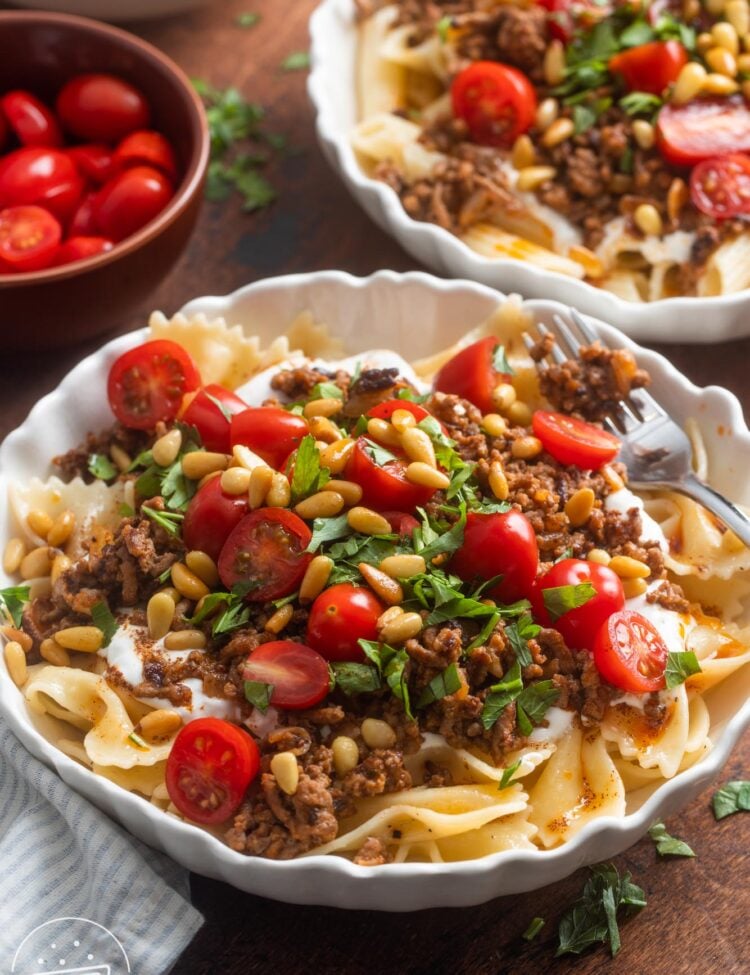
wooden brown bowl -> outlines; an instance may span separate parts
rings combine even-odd
[[[82,72],[109,72],[130,81],[143,92],[151,107],[154,127],[165,134],[175,150],[182,174],[171,202],[154,220],[104,254],[57,268],[19,274],[0,274],[0,344],[7,350],[48,349],[70,345],[104,332],[148,295],[160,282],[182,252],[196,223],[209,155],[210,141],[203,106],[188,79],[178,66],[157,49],[130,33],[95,21],[64,14],[0,11],[0,92],[25,87],[52,104],[59,88],[70,78]]]

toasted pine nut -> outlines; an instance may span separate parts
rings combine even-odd
[[[704,5],[706,9],[711,15],[718,16],[724,12],[727,0],[704,0]]]
[[[374,440],[388,447],[401,447],[401,437],[398,431],[392,424],[385,420],[378,418],[372,418],[368,420],[367,429],[368,435]]]
[[[605,269],[604,265],[597,255],[588,248],[582,245],[571,245],[568,249],[568,257],[573,260],[582,265],[587,276],[591,278],[600,278],[604,276]]]
[[[182,444],[182,434],[179,428],[175,427],[159,438],[154,444],[152,448],[152,455],[155,463],[160,466],[165,467],[171,466],[175,461],[180,451]]]
[[[75,527],[75,514],[70,510],[66,510],[59,515],[55,520],[47,535],[47,542],[54,547],[58,547],[64,544],[71,536]]]
[[[300,603],[306,603],[311,602],[322,592],[326,585],[334,564],[332,559],[324,555],[319,555],[312,559],[306,570],[300,585],[299,596]]]
[[[31,637],[27,633],[12,626],[7,625],[1,627],[0,631],[5,636],[8,641],[15,642],[21,646],[26,654],[32,649],[33,641]]]
[[[628,578],[622,580],[623,591],[626,599],[634,598],[644,594],[647,590],[647,584],[645,580],[641,578]]]
[[[516,183],[516,187],[523,192],[535,190],[543,184],[555,178],[557,172],[554,167],[541,165],[532,165],[525,168],[519,171]]]
[[[199,480],[209,474],[225,470],[228,466],[229,461],[226,455],[221,453],[198,450],[187,453],[183,457],[181,463],[182,470],[186,477],[195,480]]]
[[[140,721],[140,731],[147,740],[152,741],[159,739],[167,739],[181,727],[183,722],[180,714],[176,711],[169,709],[160,709],[147,713]]]
[[[251,471],[243,467],[231,467],[221,473],[221,484],[222,490],[226,493],[234,496],[238,496],[246,493],[249,488],[251,475]]]
[[[640,204],[634,211],[633,218],[636,225],[646,236],[660,236],[663,231],[663,224],[661,216],[659,212],[655,206],[651,204]]]
[[[19,569],[23,559],[26,554],[26,547],[25,542],[21,539],[16,537],[10,539],[5,546],[3,557],[3,568],[6,573],[11,574],[16,573]]]
[[[321,466],[327,469],[333,474],[339,474],[344,470],[355,447],[355,441],[349,437],[332,444],[321,453],[320,462]]]
[[[750,8],[746,0],[728,0],[725,7],[724,14],[727,20],[733,27],[739,36],[745,36],[750,30]]]
[[[191,649],[203,649],[206,645],[206,636],[201,630],[193,629],[188,629],[169,632],[164,639],[164,645],[167,650],[176,651]]]
[[[294,614],[294,609],[292,605],[288,603],[274,612],[270,618],[266,622],[264,629],[268,632],[276,634],[280,633],[291,621]]]
[[[177,562],[173,564],[171,571],[171,579],[174,586],[182,596],[191,600],[196,601],[209,594],[210,590],[208,586],[192,571],[183,563]]]
[[[705,61],[712,71],[732,79],[737,73],[737,63],[733,54],[724,47],[718,46],[708,50],[704,56]]]
[[[388,534],[392,531],[389,522],[380,514],[368,508],[359,506],[352,507],[347,515],[347,520],[349,525],[354,531],[369,535],[375,535]]]
[[[181,594],[172,586],[166,586],[159,590],[159,592],[167,595],[171,598],[175,605],[179,603],[182,598]]]
[[[496,438],[503,437],[507,432],[507,422],[503,417],[496,413],[490,413],[483,416],[482,423],[482,427],[489,436]]]
[[[570,138],[575,133],[575,125],[572,119],[568,117],[561,117],[552,122],[541,137],[542,144],[547,148],[551,148],[560,144]]]
[[[535,127],[541,131],[546,130],[557,118],[559,114],[559,104],[556,98],[547,97],[538,106],[535,117]]]
[[[54,640],[61,646],[69,650],[87,653],[95,653],[101,648],[103,641],[103,632],[95,626],[75,626],[62,629],[54,634]]]
[[[372,749],[385,749],[392,748],[396,741],[396,734],[393,728],[386,722],[380,719],[371,718],[367,718],[362,722],[361,729],[362,737],[368,747]]]
[[[17,686],[21,687],[27,681],[27,673],[26,656],[20,644],[15,641],[10,641],[5,645],[4,652],[5,661],[10,677]]]
[[[333,762],[335,770],[339,778],[341,778],[356,767],[359,763],[359,750],[355,740],[348,736],[340,735],[333,740],[331,747],[333,755]]]
[[[637,559],[628,556],[618,555],[612,558],[609,564],[609,568],[617,574],[622,579],[643,579],[649,577],[651,570],[647,564]]]
[[[408,578],[426,571],[426,564],[424,558],[420,555],[398,554],[397,555],[389,556],[382,560],[379,566],[380,570],[386,573],[393,578],[397,579],[404,578]]]
[[[707,74],[705,68],[697,62],[689,62],[684,65],[679,74],[671,95],[672,102],[679,104],[687,103],[697,96],[703,87]]]
[[[724,20],[714,24],[711,30],[711,34],[714,40],[715,44],[728,52],[734,57],[739,53],[739,41],[738,32],[731,23]]]
[[[608,565],[611,560],[610,554],[605,549],[594,548],[589,551],[587,555],[588,560],[601,565]]]
[[[27,580],[47,576],[50,574],[54,554],[48,546],[42,546],[34,549],[24,556],[20,564],[20,572],[22,579]]]
[[[338,428],[329,418],[315,416],[309,422],[309,426],[310,432],[316,439],[329,444],[336,442],[344,438],[344,434]]]
[[[655,130],[653,125],[644,119],[635,119],[632,124],[633,134],[638,145],[643,149],[649,149],[654,145],[655,139]]]
[[[296,757],[293,753],[288,751],[278,753],[271,758],[270,767],[272,772],[280,788],[288,795],[294,795],[297,790],[299,782],[299,768]]]
[[[289,506],[291,497],[290,483],[285,475],[279,472],[274,472],[272,478],[271,484],[266,496],[266,503],[272,507],[280,507],[285,508]]]
[[[701,32],[696,38],[696,49],[699,54],[703,55],[710,49],[715,46],[714,38],[710,32]]]
[[[391,417],[391,422],[397,431],[402,434],[405,430],[415,426],[417,422],[414,414],[407,410],[403,409],[395,409]]]
[[[408,457],[413,461],[424,463],[434,468],[437,464],[434,448],[432,442],[427,434],[422,430],[416,427],[405,430],[401,438],[401,443]]]
[[[257,466],[251,471],[248,492],[249,505],[252,510],[259,508],[265,503],[266,497],[273,481],[274,472],[269,466]]]
[[[706,75],[702,88],[702,93],[723,96],[728,96],[735,93],[739,90],[739,85],[731,78],[723,74],[715,72]]]
[[[600,474],[602,475],[611,491],[615,492],[616,491],[624,488],[625,484],[621,476],[609,464],[605,464],[600,469]]]
[[[343,401],[338,398],[332,397],[330,398],[321,398],[313,400],[307,403],[303,410],[304,416],[309,419],[315,417],[330,417],[340,412],[343,406]]]
[[[164,592],[158,592],[151,596],[148,602],[146,611],[147,623],[150,635],[153,640],[159,640],[165,637],[171,628],[175,613],[175,603],[170,595]]]
[[[338,492],[322,490],[299,502],[293,510],[302,518],[309,520],[322,517],[332,517],[340,513],[344,507],[344,498]]]
[[[237,444],[232,449],[232,466],[246,469],[251,471],[260,466],[264,466],[265,462],[249,448],[245,445]]]
[[[54,586],[57,582],[61,575],[71,567],[72,563],[71,559],[61,552],[55,558],[52,565],[50,577],[51,584]]]
[[[28,514],[26,520],[28,526],[33,533],[46,540],[49,532],[53,525],[53,520],[49,514],[39,509],[33,509]]]
[[[346,506],[352,506],[357,505],[362,498],[363,491],[360,485],[352,481],[332,479],[326,483],[323,489],[325,491],[335,492],[342,497]]]
[[[193,550],[186,554],[185,561],[189,569],[203,582],[211,589],[217,587],[219,580],[219,574],[215,561],[207,553],[197,550]]]
[[[385,625],[380,632],[379,636],[381,640],[387,643],[392,644],[402,643],[409,639],[416,637],[422,631],[422,618],[417,612],[405,612]]]
[[[404,594],[401,585],[384,572],[361,561],[357,567],[365,580],[380,598],[389,605],[395,605],[403,602]]]
[[[515,390],[511,383],[503,382],[494,387],[491,394],[493,403],[500,413],[505,413],[510,406],[516,401],[517,395]]]
[[[572,527],[581,527],[588,521],[593,511],[595,498],[593,490],[587,487],[576,490],[566,503],[564,509]]]
[[[109,449],[110,456],[115,465],[121,473],[125,473],[132,466],[132,459],[128,453],[121,447],[117,443],[112,443]]]
[[[511,452],[513,457],[519,459],[530,459],[541,453],[543,446],[540,440],[534,436],[524,436],[514,441],[511,447]]]
[[[561,83],[565,75],[566,67],[565,48],[560,40],[554,38],[547,47],[543,61],[543,72],[546,83],[550,86],[555,86]]]
[[[517,400],[511,404],[507,411],[508,419],[517,426],[522,426],[526,427],[530,426],[532,419],[532,413],[530,407],[523,401]]]
[[[682,5],[682,16],[684,21],[688,23],[699,18],[701,11],[701,7],[700,0],[683,0]]]
[[[681,178],[677,177],[671,183],[667,195],[667,213],[671,221],[676,220],[689,198],[689,193],[687,185]]]
[[[491,491],[497,499],[503,501],[507,499],[509,494],[509,485],[501,464],[497,461],[493,461],[490,465],[488,481]]]
[[[380,630],[394,620],[400,616],[403,615],[404,611],[399,605],[393,605],[386,610],[377,618],[376,625],[377,629]]]
[[[67,651],[62,647],[53,639],[47,638],[42,641],[40,647],[40,655],[50,663],[56,666],[60,666],[69,667],[71,663],[70,656]]]
[[[533,143],[527,134],[521,134],[514,142],[511,153],[511,161],[513,166],[517,171],[534,165],[536,159],[536,155]]]
[[[412,483],[437,489],[445,489],[450,486],[450,479],[446,474],[423,462],[417,461],[413,461],[407,466],[405,474],[407,479]]]

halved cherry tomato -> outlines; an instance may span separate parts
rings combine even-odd
[[[275,707],[290,710],[302,710],[312,707],[323,699],[328,692],[330,679],[327,661],[317,652],[304,644],[291,641],[273,641],[259,646],[249,655],[242,671],[243,679],[273,685],[270,702]]]
[[[450,571],[466,581],[487,580],[501,574],[503,578],[487,595],[502,602],[509,603],[528,596],[536,577],[539,561],[538,545],[533,527],[524,514],[514,509],[504,513],[482,514],[470,512],[467,517],[463,543],[450,561]]]
[[[69,234],[76,236],[99,236],[99,229],[95,217],[95,193],[89,193],[84,196],[75,210],[69,223],[68,230]]]
[[[460,351],[441,368],[434,380],[434,388],[439,391],[454,394],[470,401],[484,413],[493,412],[492,390],[500,383],[509,380],[509,375],[495,369],[493,362],[494,352],[498,344],[494,337],[487,337],[472,344]]]
[[[473,141],[481,145],[509,147],[519,135],[527,131],[533,123],[537,106],[535,89],[527,77],[512,66],[491,61],[476,61],[458,73],[452,81],[451,96],[454,115],[466,123]]]
[[[83,74],[75,77],[64,86],[57,97],[56,106],[58,116],[66,129],[80,138],[95,142],[116,143],[131,132],[149,127],[150,111],[147,101],[139,90],[121,78],[106,74]]]
[[[238,444],[246,446],[277,470],[281,470],[290,454],[298,447],[301,441],[309,432],[308,422],[302,417],[283,409],[275,407],[250,407],[233,416],[231,426],[231,446]]]
[[[391,420],[393,413],[397,410],[404,410],[412,414],[418,423],[430,415],[429,411],[419,404],[409,400],[394,399],[390,399],[376,405],[367,412],[367,417]]]
[[[23,272],[38,270],[53,265],[62,234],[61,224],[46,210],[37,206],[19,206],[0,210],[0,260],[10,271]]]
[[[546,451],[561,464],[574,465],[587,470],[597,469],[615,458],[620,450],[620,442],[618,438],[600,428],[573,417],[559,413],[538,410],[533,414],[532,423],[533,432],[542,443]]]
[[[553,565],[551,569],[538,579],[529,595],[537,622],[547,627],[551,626],[560,632],[569,648],[593,651],[596,637],[602,625],[609,617],[623,609],[625,600],[622,584],[618,576],[610,568],[586,560],[574,559],[565,559]],[[543,593],[547,589],[591,583],[597,594],[579,607],[569,610],[553,622],[546,608]]]
[[[247,495],[239,496],[229,495],[221,488],[221,479],[217,477],[209,481],[200,488],[189,503],[182,526],[183,539],[188,549],[206,552],[213,560],[217,561],[226,540],[232,531],[248,513],[249,507]]]
[[[219,824],[228,819],[240,805],[248,787],[257,775],[260,767],[260,758],[257,746],[249,734],[227,721],[211,717],[192,720],[177,733],[167,760],[165,780],[170,799],[186,818],[202,824]]]
[[[135,166],[121,172],[108,181],[97,194],[94,205],[95,218],[102,232],[115,241],[119,241],[131,235],[153,220],[165,207],[173,195],[173,186],[163,173],[151,167]]]
[[[622,51],[609,60],[608,67],[610,73],[622,77],[629,91],[642,91],[657,95],[661,95],[665,88],[676,80],[682,68],[688,61],[687,51],[678,40],[654,41]]]
[[[657,120],[657,146],[665,161],[677,166],[692,166],[706,159],[738,152],[750,152],[750,107],[742,97],[727,98],[697,98],[683,105],[665,104],[660,111]]]
[[[399,457],[380,466],[371,455],[371,446],[364,437],[359,437],[345,469],[346,478],[355,482],[361,486],[363,491],[362,504],[379,511],[393,509],[408,511],[425,504],[435,494],[435,489],[415,484],[407,480],[406,473],[407,463]]]
[[[228,589],[238,583],[249,583],[251,587],[246,596],[247,600],[260,602],[276,599],[290,594],[297,588],[312,557],[306,550],[313,534],[303,520],[285,508],[259,508],[243,518],[228,536],[219,557],[218,568],[221,580]]]
[[[84,184],[74,164],[65,152],[52,148],[30,147],[16,150],[0,159],[0,209],[10,206],[29,205],[42,206],[63,222],[69,218],[81,198]]]
[[[595,0],[537,0],[540,5],[549,11],[548,26],[551,35],[566,44],[570,42],[578,29],[590,27],[598,21],[609,15],[612,10],[611,5],[603,0],[600,4]]]
[[[57,250],[53,263],[57,266],[78,261],[110,251],[114,246],[113,242],[102,237],[94,236],[73,236],[64,241]]]
[[[62,145],[62,134],[57,120],[47,107],[30,92],[19,90],[6,93],[0,100],[0,108],[12,130],[23,145],[41,147],[58,147]]]
[[[665,688],[665,672],[668,655],[668,648],[661,635],[648,619],[635,611],[623,610],[612,615],[601,626],[596,637],[593,651],[595,664],[602,678],[610,684],[627,692],[639,694],[657,691]]]
[[[365,655],[358,643],[359,639],[374,641],[378,639],[377,620],[386,608],[368,589],[343,583],[327,588],[315,599],[310,610],[306,636],[308,644],[328,661],[364,661]]]
[[[402,538],[411,537],[415,528],[419,526],[419,521],[413,516],[404,512],[394,511],[382,511],[381,513],[388,522],[393,533],[397,533]]]
[[[117,419],[128,428],[151,430],[159,420],[167,422],[176,418],[184,394],[200,386],[200,375],[190,355],[178,344],[169,340],[157,340],[144,343],[120,356],[114,363],[109,372],[107,392],[110,405]]]
[[[203,444],[208,451],[231,453],[231,441],[230,436],[232,416],[248,409],[249,405],[224,387],[216,384],[210,384],[197,391],[183,411],[181,418],[183,422],[197,428]]]
[[[152,130],[139,130],[128,135],[122,140],[116,149],[113,158],[115,165],[122,167],[137,165],[144,165],[151,166],[162,171],[173,181],[177,175],[177,161],[172,147],[166,138],[159,132]]]
[[[716,219],[723,219],[750,213],[750,156],[736,153],[700,162],[692,171],[690,181],[691,198],[698,210]]]
[[[97,184],[101,184],[107,181],[115,172],[112,150],[107,146],[93,143],[70,147],[66,151],[74,162],[82,176],[88,180]]]

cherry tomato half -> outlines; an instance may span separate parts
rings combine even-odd
[[[382,511],[381,514],[389,523],[392,532],[397,534],[402,538],[407,537],[411,537],[415,528],[419,526],[419,521],[413,516],[404,512],[394,511]]]
[[[112,150],[107,146],[93,143],[74,146],[67,149],[67,153],[74,162],[82,176],[89,181],[98,184],[106,182],[115,172]]]
[[[665,88],[676,80],[682,68],[688,62],[688,55],[682,44],[674,39],[666,41],[654,41],[622,51],[609,60],[608,67],[611,74],[622,76],[628,91],[641,91],[660,96]]]
[[[152,130],[140,130],[131,133],[122,140],[115,151],[113,159],[116,166],[124,167],[135,165],[144,165],[151,166],[162,171],[173,181],[177,175],[177,161],[172,147],[166,138],[159,132]]]
[[[209,384],[196,392],[187,405],[183,404],[182,421],[197,428],[204,446],[209,451],[231,453],[231,440],[230,436],[232,416],[248,409],[248,404],[224,387],[216,384]]]
[[[53,263],[57,266],[75,262],[110,251],[114,246],[113,242],[102,237],[94,236],[73,236],[64,241],[56,251]]]
[[[657,146],[665,161],[677,166],[691,166],[710,158],[740,152],[750,152],[750,107],[742,97],[732,98],[705,98],[695,99],[683,105],[665,104],[660,111],[657,120]]]
[[[6,265],[9,271],[24,272],[42,269],[53,265],[62,234],[61,224],[46,210],[37,206],[19,206],[0,210],[0,263]]]
[[[260,767],[260,758],[257,746],[248,734],[229,722],[218,718],[209,717],[192,720],[178,732],[167,760],[165,780],[170,799],[186,818],[202,824],[218,824],[228,819],[240,805],[248,787],[257,775]]]
[[[200,375],[190,355],[178,344],[169,340],[157,340],[144,343],[120,356],[110,368],[107,391],[110,405],[117,419],[128,428],[151,430],[159,420],[169,422],[177,416],[184,394],[200,386]]]
[[[62,134],[58,123],[51,111],[37,98],[29,92],[21,90],[7,92],[0,100],[0,109],[12,130],[23,145],[34,147],[58,147],[62,145]]]
[[[593,649],[595,664],[602,678],[610,684],[627,692],[640,694],[657,691],[665,687],[665,672],[668,655],[668,647],[659,633],[650,621],[635,611],[623,610],[610,616],[601,626],[596,636]]]
[[[297,515],[284,508],[260,508],[245,516],[229,534],[219,556],[218,567],[220,578],[229,591],[236,583],[249,583],[251,587],[246,597],[250,601],[264,601],[276,599],[290,594],[297,588],[312,557],[306,550],[312,536],[310,529]]]
[[[397,410],[403,410],[412,414],[418,423],[430,415],[429,411],[419,404],[409,400],[394,399],[390,399],[376,405],[367,412],[367,417],[387,420],[391,420],[393,413]]]
[[[458,73],[452,81],[451,96],[454,115],[466,123],[473,141],[481,145],[510,147],[519,135],[527,131],[533,123],[537,106],[537,101],[534,87],[525,75],[511,66],[491,61],[476,61]]]
[[[42,206],[63,222],[69,218],[81,198],[84,184],[73,162],[65,152],[53,148],[31,147],[16,150],[0,159],[0,209],[10,206],[29,205]]]
[[[736,153],[703,161],[692,170],[690,181],[691,199],[698,210],[716,219],[723,219],[750,213],[750,156]]]
[[[533,432],[542,443],[546,451],[561,464],[574,465],[586,470],[597,469],[617,456],[621,445],[618,438],[600,428],[573,417],[559,413],[538,410],[533,414],[532,423]]]
[[[231,446],[239,444],[246,446],[274,468],[281,470],[290,454],[298,447],[301,441],[309,432],[308,422],[302,417],[277,407],[250,407],[232,417],[231,428]]]
[[[533,527],[525,515],[515,509],[504,513],[480,514],[470,512],[467,517],[463,544],[450,561],[450,571],[466,581],[490,579],[501,574],[504,578],[487,594],[492,598],[508,603],[527,597],[535,580],[539,562],[538,546]]]
[[[213,560],[217,561],[226,540],[232,531],[248,513],[249,507],[247,495],[240,496],[230,495],[223,491],[220,478],[216,477],[204,484],[193,497],[189,503],[182,526],[183,539],[188,549],[206,552]]]
[[[509,380],[509,375],[495,369],[493,362],[494,352],[498,344],[494,337],[487,337],[476,342],[461,350],[442,367],[435,378],[433,385],[436,390],[446,393],[452,393],[470,401],[484,413],[493,412],[492,390],[500,383]]]
[[[574,559],[565,559],[555,564],[537,581],[530,594],[534,616],[539,623],[547,627],[551,626],[560,632],[569,648],[593,651],[597,634],[602,625],[609,617],[623,609],[625,600],[622,584],[618,576],[609,568],[586,560]],[[545,606],[543,590],[577,585],[591,582],[597,594],[579,607],[569,610],[553,621]]]
[[[328,693],[330,679],[327,661],[313,649],[303,644],[291,641],[273,641],[258,646],[248,657],[242,671],[243,679],[273,685],[270,702],[274,707],[290,710],[301,710],[309,708],[320,702]]]
[[[63,87],[57,98],[56,105],[58,116],[66,130],[82,139],[95,142],[116,143],[133,131],[149,127],[150,109],[142,93],[123,79],[107,74],[83,74],[74,78]]]
[[[173,195],[172,183],[159,171],[149,166],[135,166],[121,172],[108,181],[97,194],[94,205],[96,221],[102,232],[115,241],[119,241],[131,235],[153,220],[165,207]]]
[[[418,506],[425,505],[435,493],[435,489],[415,484],[407,480],[406,473],[407,462],[398,458],[379,465],[371,454],[372,447],[365,438],[359,437],[345,469],[345,478],[359,484],[363,491],[362,504],[378,511],[382,510],[397,509],[409,512]]]
[[[386,608],[368,589],[344,583],[327,588],[315,599],[310,610],[307,629],[307,643],[328,661],[363,661],[366,657],[358,643],[359,639],[374,641],[378,640],[377,620]]]

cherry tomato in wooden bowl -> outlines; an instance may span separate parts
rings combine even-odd
[[[148,128],[151,116],[149,105],[141,91],[123,79],[110,74],[81,74],[73,78],[64,85],[57,97],[56,104],[57,114],[65,129],[79,138],[93,142],[116,143],[135,130]]]
[[[200,386],[200,375],[190,355],[177,343],[163,339],[144,343],[120,356],[110,368],[107,392],[110,405],[116,417],[124,426],[135,429],[152,430],[159,421],[169,422],[176,417],[184,394]]]
[[[306,420],[302,417],[277,407],[248,407],[244,411],[233,416],[231,426],[231,446],[239,444],[249,447],[252,451],[277,470],[281,470],[290,454],[298,447],[301,441],[309,432],[309,426]]]
[[[363,492],[362,505],[378,510],[398,509],[409,513],[417,507],[426,504],[435,493],[435,489],[412,483],[406,477],[407,462],[399,457],[382,463],[378,460],[371,444],[365,437],[359,437],[345,469],[345,478],[359,484]]]
[[[21,90],[7,92],[0,100],[0,110],[17,138],[24,146],[37,147],[60,147],[63,142],[62,135],[58,121],[46,105],[30,92]]]
[[[55,260],[62,234],[61,224],[47,210],[37,206],[16,206],[0,210],[0,269],[12,272],[23,272],[37,270],[51,266]]]
[[[199,489],[189,503],[182,526],[183,538],[188,549],[206,552],[214,561],[218,560],[225,542],[232,531],[248,513],[249,509],[248,499],[246,495],[241,496],[229,495],[222,489],[220,476],[210,480]]]
[[[248,787],[257,775],[260,767],[260,756],[257,746],[249,734],[227,721],[211,717],[195,719],[182,727],[175,738],[167,761],[165,783],[171,800],[186,818],[202,824],[218,824],[227,820],[241,804]]]
[[[248,404],[226,388],[217,384],[210,384],[197,391],[183,408],[181,418],[184,423],[194,426],[198,431],[202,442],[207,450],[225,453],[231,452],[231,427],[232,417],[248,409]]]
[[[453,80],[451,87],[451,98],[454,115],[466,123],[473,141],[481,145],[501,147],[510,147],[518,136],[528,130],[533,123],[537,107],[537,100],[534,87],[526,76],[514,67],[493,61],[476,61],[458,73]]]
[[[726,156],[705,160],[693,168],[690,179],[690,190],[693,203],[702,212],[716,219],[724,219],[750,213],[750,155],[735,153]]]
[[[100,232],[95,216],[95,193],[88,193],[81,200],[74,212],[69,222],[68,227],[69,235],[74,236],[98,236]]]
[[[162,171],[173,181],[177,175],[177,161],[174,151],[166,138],[159,132],[152,130],[141,130],[131,133],[124,138],[117,147],[114,153],[113,160],[115,167],[123,168],[135,165],[145,165],[153,167]]]
[[[328,694],[330,679],[327,661],[311,647],[292,641],[273,641],[259,646],[249,656],[242,670],[243,680],[260,682],[273,687],[269,702],[274,706],[288,710],[304,710],[317,704]]]
[[[683,105],[664,104],[658,115],[656,132],[659,151],[666,161],[677,166],[692,166],[704,160],[733,153],[750,152],[750,107],[742,97],[730,98],[705,98],[695,99]]]
[[[240,582],[250,587],[246,597],[249,601],[263,602],[289,595],[298,587],[312,557],[306,550],[312,536],[310,529],[295,513],[283,508],[260,508],[245,516],[229,534],[220,553],[218,564],[220,578],[228,590]]]
[[[493,337],[487,337],[467,346],[450,359],[439,371],[433,383],[435,389],[441,392],[454,394],[470,401],[484,413],[495,411],[491,393],[497,385],[510,379],[510,375],[495,368],[495,353],[498,347],[497,340]]]
[[[374,641],[378,639],[377,620],[386,608],[368,589],[342,582],[325,590],[315,599],[310,610],[306,636],[308,644],[328,661],[364,661],[365,655],[358,643],[359,639]]]
[[[485,581],[499,575],[504,577],[487,595],[508,604],[528,596],[536,577],[539,561],[538,545],[532,525],[525,515],[515,509],[504,513],[481,514],[470,512],[467,516],[463,543],[449,562],[450,571],[466,581]]]
[[[679,41],[669,40],[667,41],[654,41],[622,51],[609,60],[608,67],[611,74],[622,76],[626,87],[629,91],[641,91],[660,96],[670,83],[675,82],[682,68],[688,61],[687,51]]]
[[[54,256],[53,265],[58,266],[85,259],[111,250],[114,246],[113,242],[105,238],[97,236],[70,236],[59,246]]]
[[[174,193],[172,184],[163,173],[149,166],[133,166],[114,176],[99,191],[94,202],[94,215],[101,232],[118,242],[130,236],[152,221],[166,206]]]
[[[532,423],[533,432],[542,443],[545,450],[561,464],[572,465],[587,470],[597,469],[615,458],[620,450],[620,442],[618,438],[596,426],[565,414],[538,410],[533,414]]]
[[[91,183],[102,184],[114,175],[115,168],[113,161],[113,153],[110,147],[100,144],[93,143],[67,147],[67,153],[74,162],[82,176]]]
[[[79,202],[84,188],[84,183],[73,162],[66,153],[58,149],[41,147],[30,147],[15,150],[0,159],[0,209],[11,206],[32,205],[44,207],[62,222],[67,221]]]
[[[595,638],[593,650],[595,664],[602,678],[610,684],[627,692],[641,694],[657,691],[665,687],[665,672],[668,655],[668,648],[661,635],[648,619],[635,611],[622,610],[611,615],[601,626]]]

